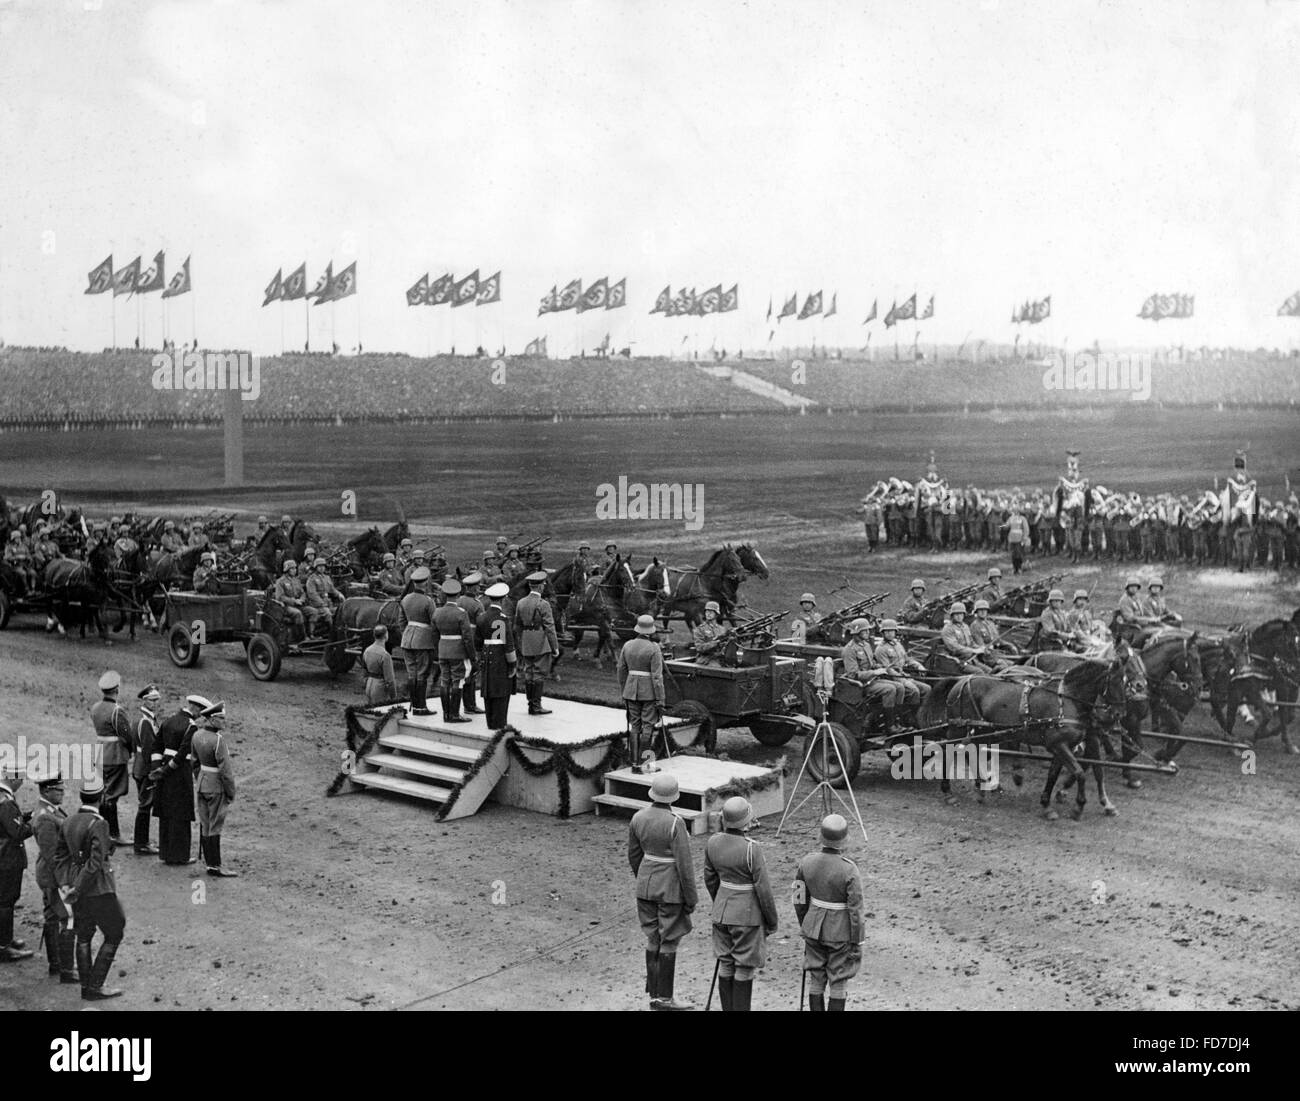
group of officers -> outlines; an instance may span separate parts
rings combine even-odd
[[[650,783],[650,805],[636,812],[629,825],[628,860],[635,879],[638,920],[645,939],[645,987],[652,1011],[693,1011],[695,1005],[674,995],[677,949],[692,927],[699,896],[687,825],[671,808],[680,796],[679,782],[671,773],[659,772]],[[745,835],[755,822],[753,808],[745,798],[736,795],[722,804],[722,831],[711,835],[705,846],[703,880],[711,901],[712,946],[716,960],[715,979],[723,1011],[750,1011],[755,973],[766,964],[766,939],[778,929],[777,906],[762,846]],[[792,900],[804,943],[803,969],[808,987],[808,1008],[813,1011],[844,1011],[849,981],[859,972],[864,935],[862,885],[858,867],[843,854],[849,827],[842,815],[830,814],[820,824],[820,849],[803,857],[795,867]]]
[[[37,849],[35,879],[43,897],[43,939],[50,974],[65,984],[79,984],[83,1000],[96,1001],[119,996],[123,991],[104,986],[125,932],[126,916],[118,896],[113,864],[114,849],[128,844],[120,835],[118,804],[134,779],[138,795],[132,848],[136,855],[158,855],[166,865],[192,865],[191,824],[198,815],[201,854],[211,877],[235,877],[238,873],[222,868],[221,835],[236,788],[230,754],[222,733],[225,723],[225,704],[191,694],[175,715],[158,722],[159,689],[150,683],[137,693],[140,714],[134,724],[119,700],[121,676],[111,669],[98,680],[101,698],[90,710],[96,741],[93,771],[81,780],[78,810],[70,816],[64,809],[66,783],[57,770],[28,774],[15,770],[0,774],[0,963],[19,963],[34,956],[24,941],[14,938],[14,909],[28,862],[26,839],[35,838]],[[21,812],[15,794],[26,779],[36,782],[40,800],[35,811]],[[150,818],[159,822],[159,848],[150,845]],[[93,951],[95,933],[103,935],[98,952]]]

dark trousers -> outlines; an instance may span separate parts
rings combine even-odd
[[[134,825],[133,844],[135,848],[143,848],[149,845],[151,815],[153,795],[153,783],[146,776],[145,780],[137,779],[136,783],[138,802]]]
[[[408,685],[411,697],[410,703],[413,709],[426,709],[428,683],[431,669],[435,668],[434,651],[426,649],[412,649],[405,652]]]
[[[77,942],[89,944],[97,930],[102,931],[106,944],[119,944],[123,938],[126,920],[124,911],[115,893],[76,900],[73,904],[74,924]]]
[[[23,874],[23,868],[0,868],[0,947],[8,946],[14,940],[14,905],[20,897]]]
[[[484,701],[486,712],[486,720],[488,728],[492,730],[499,730],[508,724],[508,711],[510,699],[508,695],[497,697],[485,697]]]
[[[190,859],[191,849],[191,821],[182,819],[159,817],[159,854],[162,861],[175,864],[185,863]]]

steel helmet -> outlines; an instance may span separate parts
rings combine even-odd
[[[919,588],[923,590],[927,588],[926,583],[923,579],[917,578],[912,581],[910,588],[915,589]]]
[[[1134,587],[1140,587],[1141,583],[1140,578],[1135,575],[1130,575],[1125,582],[1125,588]]]
[[[960,601],[952,603],[949,609],[949,614],[965,614],[966,610],[965,604]]]
[[[747,800],[740,796],[733,796],[725,801],[722,808],[722,820],[724,828],[741,829],[750,823],[753,818],[753,808]]]
[[[704,609],[706,612],[711,610],[716,613],[720,614],[721,610],[720,604],[716,601],[711,600],[706,603]]]
[[[296,571],[297,567],[296,561],[290,558],[286,558],[282,564],[282,572]]]
[[[1001,578],[1002,572],[999,567],[994,566],[989,569],[987,575],[988,579]]]
[[[816,600],[814,594],[805,591],[800,598],[800,603],[811,603],[816,606]]]
[[[209,562],[216,563],[216,554],[208,550],[201,555],[201,562]]]
[[[825,816],[820,825],[820,838],[823,846],[841,847],[848,835],[848,825],[846,819],[841,815],[835,814]]]
[[[973,606],[973,611],[977,612],[981,610],[987,611],[990,607],[989,602],[985,599],[978,599]]]
[[[579,550],[587,549],[591,549],[591,545],[589,541],[583,539],[578,545]]]
[[[1065,601],[1064,593],[1059,589],[1052,589],[1048,595],[1048,599],[1049,603],[1056,600]]]
[[[317,552],[313,545],[307,544],[304,550],[304,557],[311,556],[315,556]]]
[[[886,619],[879,625],[882,632],[893,630],[896,631],[900,628],[897,621],[893,619]]]
[[[1079,589],[1075,591],[1073,599],[1076,602],[1081,599],[1090,599],[1090,595],[1088,591],[1089,590]]]
[[[856,635],[862,632],[870,629],[870,622],[865,618],[858,617],[854,619],[849,626],[849,634]]]
[[[386,564],[391,563],[395,563],[396,559],[394,553],[390,552],[386,552],[383,557],[382,561]]]
[[[1156,575],[1148,584],[1149,589],[1158,587],[1162,588],[1165,586],[1162,578]]]
[[[677,780],[672,774],[660,772],[656,774],[650,785],[650,793],[652,801],[659,803],[670,804],[676,802],[680,795],[680,788]]]

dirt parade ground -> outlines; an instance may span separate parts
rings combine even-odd
[[[114,861],[128,924],[113,980],[126,991],[109,1009],[644,1009],[642,953],[623,820],[584,815],[565,820],[490,803],[473,817],[439,825],[425,805],[375,793],[325,797],[344,748],[344,707],[361,700],[358,672],[334,680],[317,660],[289,659],[276,682],[254,681],[238,645],[206,647],[196,669],[176,669],[157,635],[81,639],[45,634],[40,616],[16,616],[0,637],[0,712],[30,743],[93,737],[88,717],[100,673],[116,668],[131,703],[139,686],[156,681],[169,715],[191,691],[226,701],[239,793],[225,831],[225,857],[241,878],[216,881],[121,848]],[[850,991],[850,1008],[1300,1009],[1300,956],[1295,949],[1295,853],[1300,850],[1300,763],[1274,739],[1260,743],[1253,773],[1228,749],[1188,745],[1177,776],[1151,775],[1140,791],[1108,778],[1118,817],[1103,817],[1090,779],[1085,817],[1046,822],[1039,815],[1040,768],[981,804],[968,781],[947,806],[935,782],[892,780],[885,756],[867,753],[854,787],[868,836],[853,835],[846,852],[862,869],[867,914],[863,972]],[[782,476],[763,477],[757,446],[746,456],[736,441],[764,424],[651,425],[659,447],[674,454],[693,432],[712,440],[679,475],[708,485],[708,519],[702,533],[658,523],[597,525],[589,509],[599,472],[625,425],[585,426],[560,437],[540,428],[511,448],[553,440],[543,469],[508,478],[495,472],[489,442],[447,461],[449,439],[409,441],[410,479],[376,464],[350,479],[331,469],[364,443],[361,429],[339,429],[320,471],[273,469],[259,454],[294,455],[293,440],[250,433],[250,480],[266,483],[232,495],[149,459],[160,445],[137,434],[49,438],[62,492],[98,516],[132,506],[173,515],[210,508],[237,510],[241,534],[260,511],[300,514],[336,538],[359,524],[330,518],[326,505],[342,487],[402,500],[415,535],[445,545],[450,562],[472,561],[499,531],[553,535],[548,566],[565,562],[578,538],[616,538],[643,563],[652,552],[699,562],[723,540],[753,540],[771,569],[771,581],[747,580],[740,594],[755,612],[789,610],[805,588],[825,595],[848,579],[859,592],[889,591],[895,608],[913,575],[952,589],[981,578],[996,555],[889,551],[869,557],[851,506],[867,476],[844,423],[786,420],[765,436],[776,455],[821,444],[826,461],[781,464]],[[1170,601],[1192,625],[1216,629],[1291,614],[1299,602],[1294,573],[1164,569]],[[781,923],[754,991],[754,1009],[796,1009],[803,951],[787,889],[797,857],[816,847],[817,804],[811,804],[778,840],[771,817],[756,830],[777,888]],[[3,970],[0,1009],[76,1008],[75,990],[48,982],[41,957]],[[580,661],[566,656],[547,694],[619,702],[612,665],[592,662],[590,640]],[[1117,598],[1127,566],[1033,559],[1030,576],[1068,571],[1067,586],[1093,588],[1098,608]],[[706,907],[683,945],[677,990],[703,1004],[713,967]],[[1028,426],[1005,461],[1029,485],[1060,466],[1050,424]],[[30,500],[40,490],[31,437],[0,436],[10,497]],[[791,785],[801,741],[770,750],[739,727],[719,735],[718,753],[753,764],[785,760]],[[28,872],[18,931],[33,946],[40,937],[41,900]],[[210,478],[219,437],[199,434],[190,460]],[[118,460],[115,474],[95,473],[87,454],[107,445]],[[1188,733],[1217,735],[1204,704],[1192,712]],[[873,448],[915,427],[882,421]],[[1165,423],[1173,467],[1185,425]],[[510,721],[528,731],[523,696],[513,697]],[[134,793],[119,805],[124,832],[134,816]],[[1279,420],[1274,439],[1280,453],[1293,420]],[[636,475],[637,454],[619,457],[619,468]],[[1214,470],[1223,448],[1188,473]],[[36,804],[30,785],[18,793],[23,810]],[[703,837],[692,840],[697,869],[702,865]],[[438,485],[457,486],[452,500],[438,498]],[[362,515],[383,523],[388,504]],[[1136,445],[1113,465],[1137,463]]]

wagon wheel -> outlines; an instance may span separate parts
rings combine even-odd
[[[178,622],[172,625],[167,637],[168,653],[174,664],[182,668],[192,667],[198,662],[201,646],[193,640],[188,623]]]
[[[261,681],[273,681],[280,672],[282,662],[282,653],[274,638],[266,633],[256,633],[249,641],[247,656],[248,666],[254,677]]]
[[[683,718],[699,724],[698,734],[689,742],[680,742],[672,730],[668,730],[668,736],[672,741],[672,749],[683,749],[695,744],[702,745],[707,754],[714,752],[717,732],[713,717],[706,707],[694,700],[682,700],[666,709],[665,714],[672,717]]]
[[[791,716],[783,718],[772,718],[756,717],[748,722],[749,729],[755,738],[764,746],[779,747],[788,743],[796,733],[811,733],[816,725],[808,720]]]
[[[828,768],[823,776],[820,738],[808,737],[805,755],[808,772],[816,782],[827,781],[835,788],[846,789],[859,771],[861,760],[861,752],[857,741],[841,723],[829,723],[834,742],[846,769],[841,769],[840,762],[833,751],[828,751]]]
[[[0,631],[7,627],[11,614],[11,603],[8,594],[4,591],[0,589]]]
[[[356,655],[347,651],[347,641],[340,641],[336,643],[327,643],[323,649],[324,662],[329,672],[336,677],[344,675],[352,669],[356,660]]]

